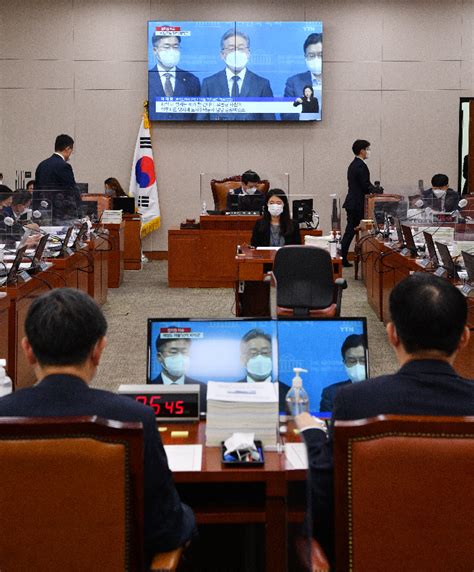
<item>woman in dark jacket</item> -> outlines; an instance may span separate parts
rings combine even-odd
[[[283,190],[279,189],[271,189],[266,196],[266,203],[264,210],[263,218],[257,221],[254,227],[251,241],[251,245],[256,247],[263,246],[279,246],[301,244],[301,238],[298,224],[293,221],[290,216],[288,200]]]
[[[318,99],[314,97],[314,91],[311,85],[306,85],[303,90],[303,98],[298,98],[294,101],[293,106],[296,107],[302,104],[302,113],[308,113],[317,114],[319,111],[319,106]]]

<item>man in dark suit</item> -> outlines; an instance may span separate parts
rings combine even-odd
[[[74,141],[69,135],[61,134],[56,137],[54,154],[52,156],[44,160],[37,166],[35,175],[36,185],[35,189],[76,189],[76,184],[72,167],[68,162],[70,157],[73,153]]]
[[[352,150],[355,157],[349,166],[347,174],[348,184],[348,193],[342,208],[346,208],[347,218],[347,225],[341,243],[341,251],[342,263],[344,267],[352,267],[347,258],[350,245],[355,235],[355,229],[360,223],[364,215],[364,204],[365,196],[373,191],[374,188],[370,181],[370,173],[365,161],[370,157],[370,142],[365,140],[357,140],[353,143]]]
[[[272,340],[269,334],[258,328],[254,328],[249,331],[242,337],[241,344],[241,362],[247,373],[245,378],[238,380],[239,383],[248,383],[273,382],[272,377],[273,368],[272,361]],[[278,382],[279,395],[279,411],[285,411],[285,399],[290,387],[282,382]]]
[[[196,384],[200,386],[200,411],[205,413],[207,405],[207,384],[188,377],[186,373],[189,367],[191,343],[190,339],[164,337],[158,336],[156,340],[157,359],[162,369],[161,373],[150,382],[153,384],[176,385],[191,384]]]
[[[321,395],[320,412],[331,412],[333,408],[333,403],[336,395],[340,388],[348,384],[361,382],[366,379],[366,346],[364,336],[360,334],[351,334],[346,338],[341,347],[342,358],[349,380],[334,383],[324,388]]]
[[[318,33],[312,33],[306,39],[303,46],[303,50],[305,61],[308,71],[294,75],[288,78],[285,85],[284,97],[289,97],[295,100],[303,97],[304,89],[307,86],[312,86],[315,97],[318,103],[318,114],[321,109],[320,101],[322,86],[322,34]],[[300,115],[293,113],[281,115],[282,120],[291,120],[296,121],[300,119]]]
[[[155,108],[155,100],[159,97],[199,97],[200,91],[200,83],[198,78],[193,74],[177,67],[181,54],[181,36],[165,36],[156,34],[152,37],[153,49],[157,65],[148,71],[149,85],[150,119],[156,120],[195,120],[197,115],[190,113],[156,113]]]
[[[431,207],[433,210],[443,212],[449,212],[457,210],[460,199],[458,192],[449,187],[449,179],[447,175],[443,174],[435,174],[431,180],[431,188],[422,192],[423,207]]]
[[[22,346],[30,364],[34,367],[38,382],[34,387],[23,389],[0,399],[0,416],[32,417],[79,416],[95,415],[108,419],[123,421],[142,422],[144,431],[144,472],[145,550],[148,558],[152,552],[172,550],[185,542],[194,534],[195,526],[194,516],[190,508],[182,504],[176,491],[152,409],[129,398],[89,387],[97,369],[105,345],[107,324],[101,310],[95,302],[85,294],[78,290],[64,288],[53,290],[35,300],[30,306],[25,323],[26,336],[22,341]]]
[[[225,33],[221,39],[221,57],[227,65],[225,69],[203,80],[200,97],[209,98],[273,98],[273,93],[268,80],[254,73],[246,67],[250,56],[250,38],[244,33],[233,28]],[[199,114],[198,119],[203,120],[229,121],[234,120],[240,121],[275,120],[274,113],[238,113],[234,114],[228,113],[212,113],[210,114]]]
[[[384,414],[452,416],[456,415],[465,416],[474,415],[474,380],[462,379],[452,367],[459,351],[467,345],[471,333],[467,325],[467,303],[462,293],[447,280],[428,273],[415,273],[397,284],[390,294],[390,313],[392,321],[386,325],[388,339],[396,354],[401,367],[395,374],[382,376],[342,387],[336,395],[331,420],[357,420]],[[308,414],[302,414],[295,419],[307,446],[312,490],[312,512],[315,536],[324,546],[328,553],[332,555],[333,531],[332,521],[333,515],[332,499],[333,483],[332,444],[332,424],[327,438],[324,423]]]
[[[257,189],[256,185],[261,182],[258,174],[252,170],[248,170],[241,175],[241,186],[228,192],[226,200],[226,211],[258,211],[260,212],[265,202],[265,196]]]

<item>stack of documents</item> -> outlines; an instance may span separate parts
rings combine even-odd
[[[258,383],[237,383],[215,382],[209,381],[207,388],[207,407],[206,446],[218,446],[235,432],[254,433],[256,440],[262,441],[263,445],[276,445],[278,421],[278,384],[266,382]]]
[[[101,218],[101,222],[104,224],[120,224],[122,221],[122,210],[104,210]]]

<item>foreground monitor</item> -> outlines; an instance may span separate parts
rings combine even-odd
[[[201,393],[201,411],[206,411],[206,390],[208,381],[239,382],[245,383],[264,382],[278,383],[279,407],[283,414],[286,394],[291,385],[294,367],[308,368],[308,374],[303,374],[304,386],[309,395],[311,412],[330,414],[335,393],[345,383],[350,383],[350,375],[360,381],[368,376],[367,328],[365,318],[347,318],[349,319],[287,320],[244,319],[222,320],[148,319],[147,384],[199,384]],[[345,344],[346,363],[343,362],[341,350]]]
[[[175,121],[321,121],[322,101],[322,22],[169,22],[149,21],[148,26],[148,77],[149,115],[151,120]]]

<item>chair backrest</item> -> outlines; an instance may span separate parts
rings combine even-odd
[[[51,572],[70,570],[133,571],[143,570],[143,432],[141,423],[124,423],[102,420],[96,417],[73,417],[69,418],[0,418],[0,570],[47,570]]]
[[[277,283],[277,305],[295,309],[295,314],[302,313],[307,309],[319,309],[326,308],[334,302],[334,290],[333,267],[330,255],[327,251],[319,247],[296,245],[282,247],[276,253],[273,270]]]
[[[213,178],[210,182],[212,192],[214,201],[214,206],[215,210],[222,211],[226,209],[226,203],[228,192],[241,186],[241,175],[218,180]],[[259,191],[266,195],[269,189],[270,184],[268,180],[263,180],[255,185]]]
[[[474,417],[428,417],[387,415],[367,420],[335,422],[334,445],[336,533],[336,569],[346,571],[385,572],[425,570],[436,571],[473,569],[474,559]]]

